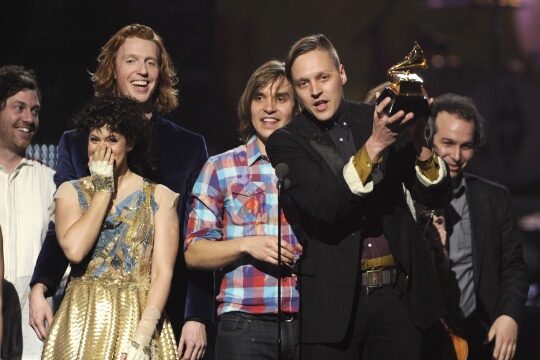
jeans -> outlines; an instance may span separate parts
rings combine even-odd
[[[273,360],[277,359],[277,331],[278,325],[276,321],[272,321],[270,315],[264,315],[260,316],[238,312],[229,312],[220,316],[218,326],[216,344],[216,360],[255,360],[264,359]],[[299,360],[299,323],[297,319],[290,321],[283,321],[281,324],[281,359],[286,360]]]

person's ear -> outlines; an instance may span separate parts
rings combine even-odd
[[[347,76],[343,64],[340,64],[339,67],[339,73],[341,80],[341,84],[344,85],[346,84],[347,80]]]

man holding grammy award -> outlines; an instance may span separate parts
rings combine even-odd
[[[429,149],[423,134],[426,119],[407,111],[389,110],[391,98],[382,99],[375,107],[346,100],[342,91],[348,77],[334,47],[324,35],[318,34],[301,38],[291,48],[286,60],[286,70],[303,110],[284,128],[276,130],[268,139],[267,151],[273,166],[282,163],[288,164],[290,185],[284,200],[285,213],[304,249],[296,268],[299,275],[301,303],[301,354],[303,359],[359,359],[363,354],[369,359],[420,359],[422,343],[421,329],[429,326],[440,318],[443,305],[428,247],[421,240],[420,231],[408,208],[403,186],[410,191],[413,199],[428,206],[441,207],[449,200],[451,185],[444,162]]]

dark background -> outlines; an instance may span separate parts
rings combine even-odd
[[[540,283],[540,121],[538,113],[540,101],[540,0],[275,0],[271,1],[249,0],[89,0],[0,0],[0,64],[21,64],[36,71],[43,95],[40,131],[36,143],[56,144],[71,117],[93,95],[88,73],[95,71],[98,49],[122,26],[136,22],[150,26],[163,37],[180,76],[180,107],[167,118],[206,136],[210,154],[215,154],[238,145],[236,105],[245,83],[255,68],[271,58],[283,59],[290,45],[301,36],[319,32],[325,33],[334,43],[345,66],[349,81],[345,89],[347,98],[362,100],[369,89],[385,80],[388,67],[400,61],[410,50],[415,40],[419,41],[430,63],[430,69],[423,74],[426,88],[430,96],[453,92],[472,97],[486,119],[487,143],[477,154],[470,166],[471,171],[508,186],[513,194],[515,207],[519,216],[535,214],[524,239],[525,256],[531,273],[531,281]],[[540,307],[528,307],[527,318],[521,329],[521,358],[538,359],[538,322]],[[540,304],[540,296],[531,296],[532,303]]]
[[[98,50],[120,27],[136,21],[151,26],[163,37],[180,75],[180,106],[168,118],[205,136],[212,155],[237,145],[236,105],[247,79],[255,68],[270,58],[283,59],[290,45],[301,36],[317,32],[324,32],[336,45],[349,78],[345,91],[349,98],[362,100],[368,89],[385,80],[388,67],[401,60],[410,50],[414,40],[419,41],[430,63],[430,69],[423,74],[429,95],[434,96],[450,91],[472,96],[486,119],[488,144],[478,152],[470,170],[511,187],[519,214],[531,213],[540,207],[540,123],[537,111],[540,95],[540,1],[536,0],[425,0],[331,1],[314,0],[276,1],[238,0],[178,0],[18,1],[0,0],[0,64],[22,64],[36,71],[43,94],[41,124],[36,143],[55,143],[66,128],[69,118],[93,95],[88,73],[95,70]]]

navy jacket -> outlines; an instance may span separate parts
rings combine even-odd
[[[203,137],[187,130],[156,114],[152,119],[152,137],[158,162],[157,182],[180,194],[178,209],[180,224],[185,225],[186,215],[189,205],[189,193],[207,156],[206,144]],[[183,253],[183,232],[181,230],[180,247],[175,267],[171,290],[166,309],[176,334],[179,335],[185,318],[197,318],[209,323],[213,318],[213,282],[211,272],[203,272],[187,271]],[[59,156],[54,181],[58,187],[65,181],[77,179],[89,175],[87,148],[88,139],[87,134],[80,134],[72,130],[64,133],[60,140],[58,150]],[[54,294],[67,267],[68,262],[57,242],[53,224],[51,223],[35,266],[31,284],[42,283],[48,287],[47,297]]]

